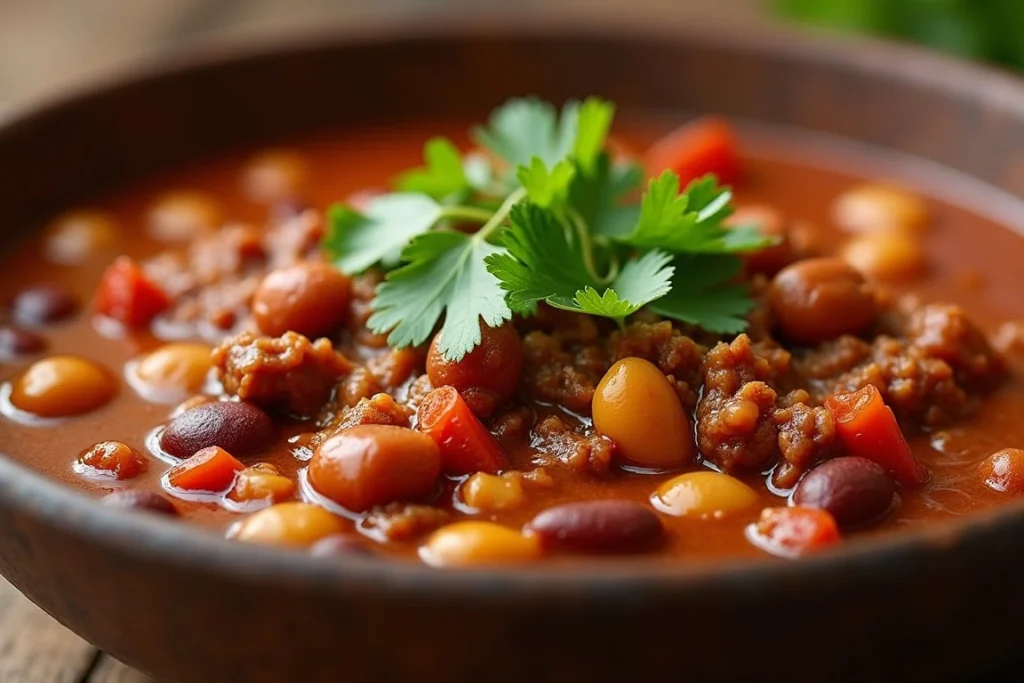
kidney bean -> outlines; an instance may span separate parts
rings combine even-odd
[[[892,507],[896,491],[892,480],[881,466],[869,459],[857,457],[841,457],[826,462],[816,467],[803,477],[793,494],[793,503],[799,506],[821,508],[831,513],[841,527],[862,526],[876,521],[885,515]]]
[[[41,336],[33,332],[12,326],[0,327],[0,358],[9,358],[19,355],[35,353],[45,350],[46,340]]]
[[[344,534],[335,534],[321,539],[310,548],[310,554],[317,557],[340,557],[357,555],[362,556],[373,556],[373,552],[364,541],[355,536]]]
[[[653,547],[662,537],[663,527],[659,518],[652,510],[640,504],[623,500],[594,500],[559,505],[543,511],[527,524],[526,531],[539,536],[545,546],[572,552],[597,553],[618,553],[642,551]]]
[[[12,307],[14,316],[20,323],[37,325],[59,321],[72,315],[78,308],[78,302],[72,293],[62,286],[52,283],[44,283],[21,291],[13,300]]]
[[[207,447],[217,446],[240,458],[253,455],[269,446],[274,436],[274,430],[270,419],[265,412],[253,405],[241,402],[211,402],[189,409],[171,420],[160,435],[159,444],[164,451],[175,457],[184,459]]]
[[[106,506],[125,509],[137,509],[175,517],[178,513],[172,502],[165,497],[150,491],[140,490],[126,490],[112,492],[103,497],[100,501]]]

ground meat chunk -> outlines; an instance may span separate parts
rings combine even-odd
[[[363,398],[355,405],[342,410],[333,426],[335,430],[369,424],[408,427],[413,411],[407,407],[397,403],[391,395],[384,393],[379,393],[369,398]]]
[[[1004,377],[1005,367],[1003,360],[989,344],[984,334],[970,321],[962,308],[958,306],[933,304],[922,307],[910,316],[907,326],[907,336],[915,347],[922,349],[928,357],[945,361],[953,370],[959,383],[965,387],[981,387],[993,385]]]
[[[793,402],[785,399],[786,406],[775,410],[772,417],[778,428],[778,446],[783,459],[773,472],[773,483],[778,487],[784,489],[793,488],[803,473],[814,463],[831,456],[836,446],[835,421],[830,411],[820,406],[810,406],[801,401]]]
[[[828,394],[854,391],[872,383],[878,388],[886,403],[902,422],[935,426],[947,423],[963,414],[967,401],[966,392],[958,385],[951,366],[944,361],[927,355],[922,348],[891,337],[881,336],[872,343],[872,353],[869,361],[840,376],[834,383],[829,383],[817,397],[821,402]]]
[[[823,343],[794,358],[793,365],[796,373],[800,378],[815,380],[831,379],[849,371],[869,358],[871,354],[871,345],[860,338],[849,335],[845,335]]]
[[[788,372],[790,358],[788,352],[767,344],[754,345],[746,335],[740,335],[731,343],[719,343],[705,357],[703,368],[704,394],[697,408],[697,436],[698,446],[703,456],[726,471],[763,470],[779,456],[778,429],[772,418],[778,396],[770,383]]]
[[[352,370],[352,365],[345,356],[335,350],[328,339],[320,339],[314,342],[294,332],[288,332],[280,337],[259,337],[247,331],[224,342],[214,350],[212,358],[225,392],[268,409],[303,418],[315,416],[323,404],[329,400],[337,379]]]
[[[534,464],[540,466],[567,466],[576,471],[594,474],[605,474],[610,467],[615,450],[615,443],[608,438],[597,434],[584,434],[564,419],[555,415],[550,415],[541,420],[534,429],[535,439],[533,445],[537,452],[534,458]]]
[[[614,362],[627,357],[641,357],[657,365],[673,382],[687,411],[691,411],[695,408],[702,380],[701,365],[707,349],[676,328],[668,320],[655,323],[635,322],[622,331],[611,334],[609,345],[610,360]]]
[[[527,391],[537,399],[559,404],[577,412],[589,413],[594,391],[603,373],[595,372],[592,358],[585,354],[580,358],[567,351],[559,341],[549,334],[538,331],[531,331],[523,339],[524,363],[521,382]]]
[[[364,533],[382,542],[388,541],[403,542],[413,541],[440,527],[449,521],[451,515],[443,509],[426,505],[395,502],[371,510],[360,522],[360,526]]]

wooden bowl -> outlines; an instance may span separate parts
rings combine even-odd
[[[840,550],[794,563],[775,561],[669,569],[602,562],[565,569],[537,568],[459,572],[357,558],[331,561],[232,543],[178,523],[116,512],[0,457],[0,572],[51,615],[102,649],[168,683],[231,682],[529,681],[720,680],[929,680],[971,673],[1009,657],[1020,644],[1015,624],[1024,607],[1024,513],[1019,505],[958,525],[938,525],[922,533],[849,544]],[[803,38],[794,35],[678,26],[671,19],[474,23],[443,16],[386,26],[357,27],[276,46],[212,51],[103,85],[50,106],[7,118],[0,126],[0,170],[5,238],[40,223],[56,210],[171,164],[316,127],[419,116],[480,115],[510,94],[531,93],[553,99],[599,93],[627,107],[704,111],[833,134],[923,157],[1019,195],[1024,194],[1024,82],[995,73],[904,48]]]

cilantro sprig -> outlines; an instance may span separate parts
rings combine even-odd
[[[377,196],[359,211],[341,203],[331,208],[323,248],[341,270],[354,275],[375,266],[389,271],[377,290],[368,326],[396,347],[422,344],[440,327],[440,350],[447,359],[458,360],[480,343],[480,323],[497,327],[516,314],[532,315],[540,301],[558,308],[622,321],[645,306],[666,317],[724,334],[740,332],[753,305],[746,287],[735,282],[742,265],[737,255],[772,243],[752,229],[724,227],[731,212],[731,192],[707,176],[681,189],[679,176],[669,170],[644,186],[639,165],[612,157],[605,147],[615,108],[599,98],[570,102],[561,110],[535,99],[513,99],[495,111],[486,125],[475,128],[471,136],[483,151],[463,155],[450,140],[435,137],[425,144],[423,165],[398,176],[393,193]]]

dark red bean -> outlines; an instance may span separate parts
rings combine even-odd
[[[160,435],[159,444],[164,451],[177,458],[188,458],[203,448],[218,446],[237,458],[244,458],[255,454],[270,446],[274,435],[273,423],[265,412],[253,405],[241,402],[212,402],[189,409],[171,420]]]
[[[142,490],[130,490],[126,489],[113,492],[102,498],[102,503],[107,506],[124,509],[137,509],[172,516],[176,516],[178,512],[172,503],[165,497],[153,492]]]
[[[78,302],[74,295],[65,288],[59,285],[51,283],[45,283],[23,290],[16,295],[12,303],[13,312],[15,319],[24,324],[44,324],[61,320],[75,313],[78,308]]]
[[[559,505],[543,511],[527,524],[526,531],[538,535],[544,545],[550,548],[573,552],[594,553],[619,553],[643,551],[652,548],[662,537],[663,527],[659,518],[650,508],[637,503],[621,500],[596,500]]]
[[[46,347],[46,341],[42,336],[30,331],[10,326],[0,327],[0,358],[8,358],[20,355],[42,352]]]
[[[374,554],[363,540],[355,536],[339,534],[334,534],[321,539],[310,548],[310,554],[317,557],[340,557],[357,555],[358,556],[370,556]]]
[[[858,457],[841,457],[823,463],[806,474],[800,482],[793,494],[793,503],[799,506],[821,508],[831,513],[839,525],[846,528],[867,525],[882,518],[893,506],[896,490],[892,480],[883,468],[873,461]]]

